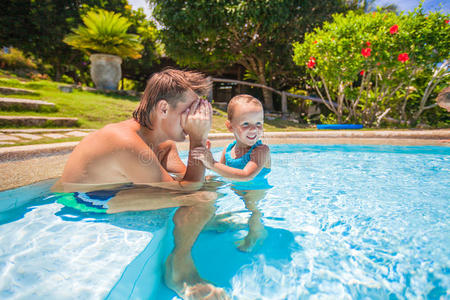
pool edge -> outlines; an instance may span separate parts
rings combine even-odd
[[[446,147],[450,146],[450,129],[435,129],[433,130],[369,130],[365,131],[357,130],[338,130],[286,132],[268,132],[264,134],[263,141],[268,144],[341,144],[366,145],[396,145],[403,146],[420,145],[441,146]],[[11,189],[31,184],[60,176],[69,155],[79,142],[64,143],[23,146],[0,148],[0,178],[4,178],[0,186],[0,192]],[[214,147],[225,147],[233,138],[232,133],[215,133],[208,136]],[[189,146],[187,142],[177,143],[178,150],[187,150]]]

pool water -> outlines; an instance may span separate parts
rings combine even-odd
[[[248,253],[237,249],[235,242],[247,234],[250,214],[240,197],[226,184],[218,190],[225,195],[217,200],[217,215],[225,215],[237,225],[223,232],[208,229],[201,233],[192,250],[194,260],[202,277],[225,289],[233,299],[448,299],[450,295],[450,147],[429,147],[330,145],[271,145],[272,171],[268,180],[273,186],[258,203],[267,237],[260,246]],[[0,213],[0,299],[7,299],[105,299],[176,299],[176,295],[164,285],[161,279],[163,260],[171,252],[174,208],[150,212],[130,212],[111,215],[80,212],[56,203],[57,197],[48,193],[31,201]],[[11,195],[7,199],[0,194],[0,201],[18,201]]]

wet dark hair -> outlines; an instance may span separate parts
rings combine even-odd
[[[206,96],[211,88],[211,81],[201,73],[190,71],[184,71],[168,68],[160,72],[153,74],[148,81],[139,105],[133,112],[133,118],[142,126],[151,129],[152,126],[150,118],[150,114],[158,102],[164,99],[174,108],[180,100],[181,102],[181,94],[189,90],[191,90],[200,96]]]

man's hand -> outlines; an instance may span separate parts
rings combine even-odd
[[[193,102],[190,108],[184,112],[181,116],[181,125],[183,129],[189,136],[191,141],[199,142],[203,145],[205,145],[208,134],[211,127],[212,113],[212,108],[210,103],[202,99],[200,99]]]
[[[194,159],[198,160],[202,162],[206,168],[211,169],[214,165],[216,161],[215,161],[211,152],[208,148],[204,147],[195,147],[190,153]]]

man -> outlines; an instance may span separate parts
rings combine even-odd
[[[84,138],[69,156],[61,178],[54,187],[55,191],[73,192],[88,191],[119,187],[129,184],[140,185],[144,187],[162,188],[178,191],[193,191],[201,188],[204,178],[204,166],[189,156],[187,167],[182,163],[174,142],[184,141],[187,134],[190,141],[190,150],[197,147],[205,147],[207,136],[211,126],[212,109],[210,103],[198,97],[206,94],[210,88],[210,83],[202,74],[168,69],[152,76],[149,80],[138,108],[133,112],[133,119],[108,125]],[[155,209],[183,205],[185,198],[178,198],[182,203],[174,202],[172,194],[168,195],[163,203],[146,202],[147,207],[136,207],[137,210]],[[117,212],[124,210],[136,210],[130,205],[126,207],[115,207],[117,200],[131,192],[124,189],[115,195],[115,201],[109,201],[108,213]],[[135,189],[131,194],[133,199],[139,198]],[[145,191],[141,194],[147,201],[149,195]],[[177,174],[179,178],[175,179],[170,173]],[[157,200],[162,199],[159,194]],[[203,193],[203,198],[208,193]]]
[[[214,213],[212,202],[216,199],[216,192],[196,191],[202,187],[205,169],[202,163],[193,160],[190,154],[186,166],[182,163],[174,142],[184,141],[189,135],[190,151],[196,148],[206,146],[208,132],[211,128],[212,110],[210,103],[200,97],[207,94],[210,88],[210,83],[202,74],[169,69],[153,75],[149,80],[139,105],[133,114],[133,119],[108,125],[84,138],[70,155],[61,178],[53,188],[54,191],[73,192],[83,192],[95,198],[95,191],[112,189],[116,190],[107,201],[107,213],[135,210],[147,210],[181,206],[174,215],[174,235],[175,249],[166,261],[165,282],[182,297],[193,299],[200,299],[206,295],[214,299],[225,299],[226,295],[223,290],[208,283],[200,277],[194,265],[191,255],[191,248],[201,230]],[[130,183],[139,187],[130,188]],[[170,174],[177,174],[177,179]]]

